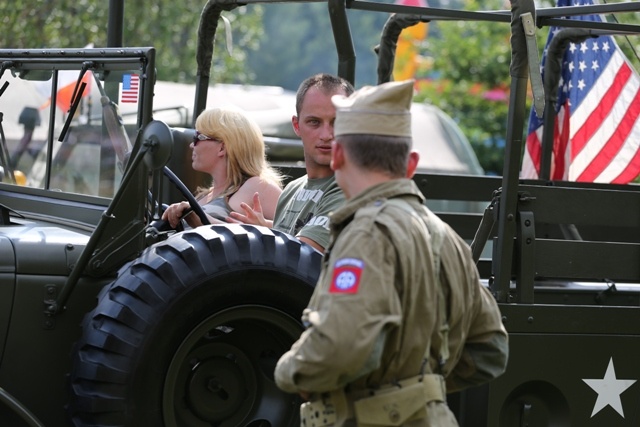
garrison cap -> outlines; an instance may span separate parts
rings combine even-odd
[[[377,86],[365,86],[348,97],[341,95],[333,95],[332,101],[336,108],[336,117],[334,125],[334,135],[362,134],[411,137],[411,115],[410,110],[413,93],[414,80],[384,83]]]

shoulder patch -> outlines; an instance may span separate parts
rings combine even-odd
[[[362,260],[354,258],[343,258],[337,260],[334,265],[333,277],[330,286],[329,293],[356,294],[358,291],[361,275],[364,268],[364,263]]]

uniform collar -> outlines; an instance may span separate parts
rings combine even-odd
[[[417,197],[422,204],[426,200],[413,180],[409,179],[396,179],[375,185],[369,188],[347,201],[347,203],[335,211],[331,215],[331,222],[337,226],[350,219],[355,213],[359,209],[377,200],[390,198],[394,197],[411,196]]]

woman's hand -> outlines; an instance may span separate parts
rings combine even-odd
[[[171,204],[164,212],[162,216],[162,220],[168,221],[171,227],[175,229],[180,222],[180,220],[184,218],[191,227],[202,225],[197,215],[190,215],[191,212],[184,212],[190,208],[189,203],[185,201],[177,203]]]
[[[264,218],[259,194],[257,191],[253,196],[253,208],[246,203],[241,203],[241,207],[245,213],[244,214],[234,211],[230,212],[230,216],[227,218],[228,222],[237,223],[242,223],[272,227],[273,222]]]

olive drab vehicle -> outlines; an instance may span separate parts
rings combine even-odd
[[[111,1],[108,49],[0,49],[0,120],[22,120],[24,157],[38,140],[46,158],[36,184],[16,167],[0,125],[2,181],[0,188],[0,424],[4,426],[147,426],[298,427],[300,398],[282,392],[274,385],[273,370],[279,357],[301,333],[300,315],[312,292],[320,267],[320,254],[294,237],[266,228],[234,224],[205,226],[178,232],[167,230],[159,219],[164,207],[178,196],[189,201],[195,213],[206,219],[191,193],[195,185],[183,158],[194,129],[175,129],[154,118],[155,47],[121,47],[123,1]],[[461,426],[638,426],[640,417],[640,187],[518,179],[528,82],[539,78],[536,47],[530,43],[537,27],[556,26],[579,27],[591,36],[616,33],[638,34],[638,25],[564,20],[560,16],[640,11],[640,2],[536,10],[532,0],[512,0],[510,11],[467,12],[355,0],[327,0],[328,12],[334,34],[339,62],[337,73],[353,82],[356,62],[346,10],[389,15],[379,45],[379,82],[389,80],[397,36],[403,27],[427,20],[484,20],[511,26],[510,107],[503,177],[419,174],[414,179],[430,200],[485,202],[485,213],[436,212],[470,241],[483,279],[498,300],[510,338],[510,360],[505,374],[490,384],[448,396]],[[210,0],[203,8],[198,32],[197,83],[193,112],[203,111],[209,86],[214,37],[221,14],[248,3],[234,0]],[[4,101],[13,90],[28,98],[25,81],[34,82],[52,97],[48,106],[37,105],[25,116]],[[132,100],[138,108],[133,120],[123,120],[120,107]],[[66,115],[56,110],[62,87],[68,87]],[[61,169],[51,160],[61,149],[69,166]],[[301,168],[284,170],[290,177],[303,174]],[[536,103],[545,97],[535,83]],[[97,93],[97,102],[85,102],[89,93]],[[39,120],[42,136],[30,132]]]

